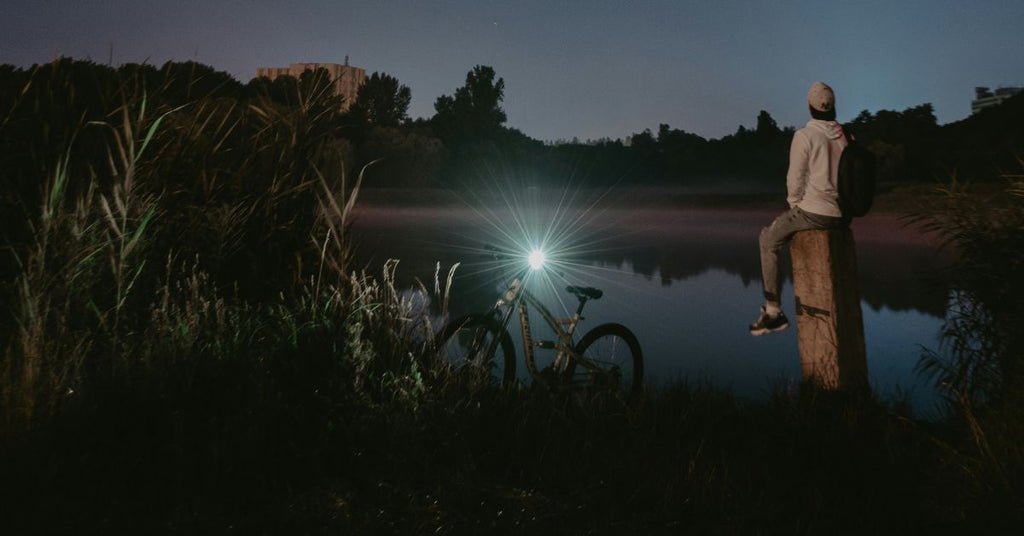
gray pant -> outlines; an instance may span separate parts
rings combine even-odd
[[[762,229],[759,239],[764,295],[767,302],[778,306],[780,302],[781,274],[779,270],[779,251],[793,236],[797,232],[806,230],[825,229],[832,229],[841,227],[846,223],[846,219],[819,215],[805,212],[797,207],[793,207],[776,218],[769,226]]]

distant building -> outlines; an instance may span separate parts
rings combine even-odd
[[[341,110],[347,109],[356,98],[359,87],[365,82],[366,74],[364,69],[350,66],[347,55],[344,65],[332,63],[293,63],[287,68],[257,68],[256,77],[266,77],[273,80],[280,76],[288,75],[297,78],[304,72],[321,68],[326,70],[334,83],[334,95],[341,95],[344,99]]]
[[[993,92],[987,87],[975,87],[976,97],[971,103],[972,114],[989,107],[995,106],[1021,92],[1023,88],[1015,87],[1000,87]]]

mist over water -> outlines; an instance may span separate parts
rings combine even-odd
[[[800,376],[795,320],[788,331],[752,338],[746,327],[754,320],[762,303],[757,238],[760,228],[769,223],[776,213],[766,209],[715,209],[656,207],[621,203],[612,208],[568,210],[563,205],[524,213],[503,207],[363,207],[352,226],[356,240],[355,260],[373,273],[389,258],[400,259],[398,281],[410,284],[417,278],[431,288],[439,262],[442,278],[453,264],[458,263],[450,303],[451,315],[481,311],[491,306],[511,273],[485,269],[489,259],[480,246],[490,244],[516,247],[507,241],[518,232],[531,237],[522,242],[556,238],[565,258],[547,286],[530,289],[557,314],[568,314],[576,302],[563,290],[567,284],[603,288],[605,297],[588,303],[577,336],[606,321],[625,324],[637,334],[644,351],[646,381],[657,386],[676,380],[703,381],[731,389],[739,397],[764,398],[774,389],[795,387]],[[922,235],[903,228],[896,218],[880,215],[856,221],[853,226],[857,247],[859,288],[862,302],[869,375],[874,390],[886,398],[908,395],[917,413],[928,414],[938,399],[929,383],[913,371],[922,347],[937,348],[945,311],[947,289],[939,274],[948,259]],[[784,253],[783,311],[795,319],[788,253]],[[524,381],[527,377],[517,341],[517,370]],[[545,337],[546,332],[534,315],[534,336]],[[517,326],[510,329],[514,341],[520,337]],[[537,231],[534,222],[544,222]]]

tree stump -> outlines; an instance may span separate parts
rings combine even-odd
[[[857,278],[855,244],[852,232],[848,227],[843,229],[802,231],[795,234],[790,247],[793,273],[802,379],[824,389],[851,391],[866,389],[868,385],[863,323]]]

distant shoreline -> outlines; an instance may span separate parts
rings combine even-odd
[[[523,201],[538,200],[542,204],[548,205],[571,201],[575,204],[604,206],[721,207],[770,208],[784,202],[781,193],[758,192],[710,192],[692,188],[653,185],[649,186],[638,186],[571,189],[552,187],[534,187],[523,189],[457,190],[438,188],[361,188],[357,204],[378,206],[415,206],[419,207],[470,206],[486,203],[505,203],[512,199]]]
[[[432,188],[361,188],[355,205],[371,207],[411,207],[450,208],[505,204],[513,200],[551,206],[570,203],[582,206],[597,206],[607,208],[636,208],[640,207],[661,208],[732,209],[777,211],[786,209],[784,185],[779,184],[778,191],[711,191],[707,188],[682,187],[663,185],[570,189],[551,187],[536,187],[516,190],[510,189],[495,189],[475,191]],[[936,184],[915,183],[902,185],[880,185],[871,213],[901,215],[920,208],[921,201],[935,195]]]
[[[726,194],[696,194],[666,187],[593,190],[571,193],[550,189],[516,193],[518,197],[494,192],[483,194],[424,189],[373,189],[360,191],[353,213],[356,227],[407,228],[411,226],[428,226],[475,225],[484,219],[503,218],[511,211],[511,204],[519,202],[548,216],[558,211],[557,206],[587,207],[589,212],[582,220],[626,231],[669,235],[698,232],[707,236],[755,236],[786,206],[781,194],[748,193]],[[907,222],[904,215],[925,190],[923,185],[912,188],[900,187],[880,194],[872,211],[865,217],[855,219],[852,225],[857,241],[896,244],[940,244],[937,236]]]

